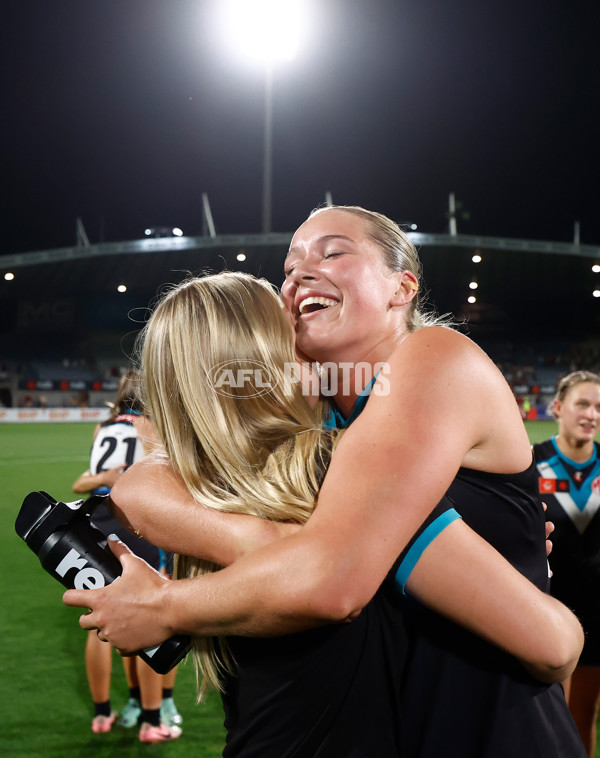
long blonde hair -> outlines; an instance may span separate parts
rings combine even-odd
[[[332,435],[321,430],[322,407],[311,408],[302,394],[302,383],[293,380],[295,359],[293,335],[289,319],[276,293],[268,282],[242,273],[224,273],[187,280],[166,294],[155,309],[142,334],[141,360],[147,408],[174,469],[182,478],[199,507],[254,515],[266,519],[304,523],[311,513],[331,453]],[[220,688],[219,671],[231,667],[223,641],[198,639],[194,644],[194,660],[201,679],[200,698],[209,684]],[[176,578],[190,577],[220,569],[215,564],[188,556],[176,556]]]

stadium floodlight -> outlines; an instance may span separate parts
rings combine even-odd
[[[159,226],[151,228],[149,227],[145,229],[144,234],[155,238],[162,238],[174,236],[175,237],[183,237],[183,232],[180,227],[175,227]]]
[[[15,276],[14,273],[10,272],[6,272],[8,273],[5,273],[4,278],[6,281],[10,281],[14,280]]]
[[[600,271],[600,265],[596,264],[595,263],[592,267],[592,271],[595,273],[599,273]]]
[[[600,298],[600,290],[594,290],[592,294],[593,294],[593,297],[598,298]]]
[[[122,284],[121,284],[117,286],[117,291],[120,293],[124,293],[128,290],[127,289],[126,285]]]
[[[292,60],[295,56],[306,28],[306,5],[300,0],[224,0],[221,5],[222,14],[221,19],[222,29],[230,44],[237,53],[259,62],[270,64],[278,60]]]
[[[475,296],[472,295],[468,297],[468,301],[471,305],[472,304],[476,303],[477,299]]]
[[[478,288],[478,283],[474,281],[471,281],[469,284],[469,288],[472,290],[474,290]]]
[[[246,260],[246,254],[242,252],[241,252],[237,254],[236,259],[241,262],[242,262]]]
[[[221,26],[229,44],[238,53],[249,59],[260,62],[264,66],[265,74],[265,100],[263,170],[262,233],[271,232],[272,200],[272,133],[273,69],[276,61],[289,61],[295,57],[306,30],[306,4],[301,0],[221,0]]]
[[[481,262],[482,260],[482,258],[480,254],[474,254],[472,257],[472,262],[477,263]]]

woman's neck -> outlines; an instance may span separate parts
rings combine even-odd
[[[568,458],[578,463],[584,463],[592,457],[594,452],[594,440],[589,440],[581,441],[570,435],[560,433],[556,435],[555,440],[560,452]]]
[[[409,334],[405,333],[397,336],[394,340],[387,339],[375,344],[367,351],[348,351],[343,355],[336,355],[335,360],[329,360],[322,362],[323,370],[321,374],[321,385],[324,395],[333,399],[342,413],[346,418],[350,415],[358,399],[365,389],[369,388],[380,373],[385,375],[388,369],[388,359]]]

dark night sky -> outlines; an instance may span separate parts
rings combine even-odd
[[[313,29],[294,62],[279,65],[275,78],[273,230],[290,232],[330,190],[336,203],[359,203],[403,221],[415,221],[423,232],[444,232],[448,192],[453,190],[472,217],[458,225],[463,233],[562,240],[572,239],[574,219],[580,220],[582,242],[600,245],[598,114],[600,110],[600,2],[592,0],[311,0]],[[263,73],[234,57],[217,34],[213,18],[217,0],[3,0],[1,28],[3,112],[2,125],[4,200],[1,205],[0,254],[73,245],[76,216],[82,217],[91,242],[140,238],[146,225],[176,224],[189,234],[201,233],[201,192],[208,193],[218,233],[260,232],[263,110]]]

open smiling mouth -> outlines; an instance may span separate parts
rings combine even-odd
[[[302,301],[299,307],[299,314],[301,315],[314,312],[328,308],[337,304],[337,301],[324,297],[309,297]]]

